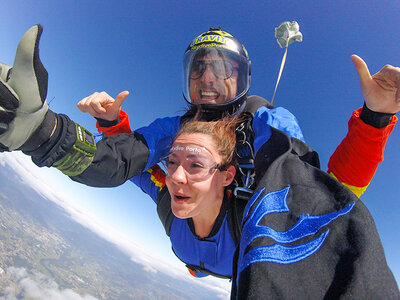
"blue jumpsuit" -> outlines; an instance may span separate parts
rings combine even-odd
[[[209,236],[205,238],[198,238],[195,233],[191,219],[184,220],[174,217],[170,231],[170,238],[173,250],[177,257],[189,266],[194,266],[198,269],[204,269],[216,275],[227,277],[232,277],[232,263],[234,254],[236,247],[228,226],[227,203],[229,200],[228,194],[226,196],[219,215]],[[154,165],[158,162],[160,157],[166,154],[169,150],[168,146],[171,144],[171,140],[180,126],[180,117],[158,119],[148,126],[135,130],[138,133],[142,134],[145,138],[149,148],[149,159],[147,163],[146,171],[130,179],[156,202],[158,194],[164,185],[161,177],[166,175],[155,170],[159,167]],[[280,107],[272,109],[265,107],[260,107],[254,115],[252,126],[255,135],[254,144],[255,155],[258,150],[270,137],[270,125],[285,132],[291,136],[303,140],[303,135],[296,119],[288,110]],[[197,277],[202,277],[207,275],[197,270],[195,272]],[[155,172],[159,173],[158,177],[151,175]]]

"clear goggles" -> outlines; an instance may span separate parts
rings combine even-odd
[[[234,71],[239,69],[238,67],[234,67],[230,61],[226,60],[219,59],[219,60],[194,60],[191,66],[190,78],[194,80],[198,79],[203,76],[204,73],[208,66],[216,78],[227,80],[232,76]]]
[[[215,173],[216,170],[225,171],[227,167],[218,165],[210,152],[206,148],[192,144],[177,144],[172,147],[168,155],[162,158],[161,162],[165,169],[167,176],[171,177],[181,166],[186,175],[188,180],[195,182],[204,181]]]

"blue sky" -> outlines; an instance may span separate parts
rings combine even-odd
[[[40,22],[44,28],[40,48],[41,58],[49,73],[48,101],[52,110],[64,113],[94,133],[95,129],[92,118],[79,112],[75,105],[79,100],[96,91],[106,91],[114,97],[122,90],[129,90],[131,94],[124,103],[124,109],[129,113],[132,127],[145,126],[157,117],[178,115],[186,106],[182,96],[181,64],[183,52],[192,39],[209,28],[220,26],[238,38],[246,47],[252,62],[252,80],[250,92],[271,99],[284,51],[277,44],[272,32],[283,21],[298,21],[304,42],[292,44],[289,48],[286,64],[274,103],[290,110],[298,118],[307,142],[320,153],[321,167],[325,170],[329,157],[346,133],[348,120],[353,110],[361,106],[363,102],[357,75],[350,59],[352,53],[361,56],[367,63],[372,74],[387,64],[400,65],[399,17],[400,1],[229,1],[35,1],[24,1],[3,1],[0,22],[0,61],[11,64],[20,38],[27,29]],[[157,218],[154,203],[131,183],[112,189],[89,188],[72,182],[55,171],[44,170],[61,192],[88,209],[100,218],[133,237],[140,243],[173,259],[168,241]],[[386,147],[385,158],[366,193],[361,198],[374,216],[391,269],[400,283],[400,260],[398,256],[400,244],[400,196],[400,162],[398,156],[400,152],[400,130],[395,128]]]

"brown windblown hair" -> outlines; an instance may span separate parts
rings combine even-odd
[[[208,121],[208,122],[200,120],[199,114],[195,114],[197,115],[191,120],[183,124],[180,129],[176,134],[175,139],[184,134],[199,133],[211,136],[211,137],[215,143],[217,149],[215,150],[222,156],[223,166],[236,165],[236,158],[234,154],[235,149],[236,145],[236,137],[235,130],[236,126],[239,121],[239,118],[235,116],[226,115],[221,119],[217,121]]]

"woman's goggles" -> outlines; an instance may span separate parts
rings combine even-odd
[[[211,153],[205,148],[197,145],[183,144],[174,145],[167,156],[161,159],[161,162],[165,169],[167,176],[171,177],[178,169],[181,165],[186,175],[188,180],[196,182],[203,181],[205,180],[215,173],[216,169],[222,171],[226,170],[225,166],[221,166],[216,163]]]
[[[192,62],[190,73],[190,79],[195,80],[201,78],[206,70],[207,66],[209,66],[214,75],[219,79],[226,79],[230,78],[233,74],[234,70],[238,70],[238,68],[235,68],[230,61],[221,59],[217,60],[196,60]]]

